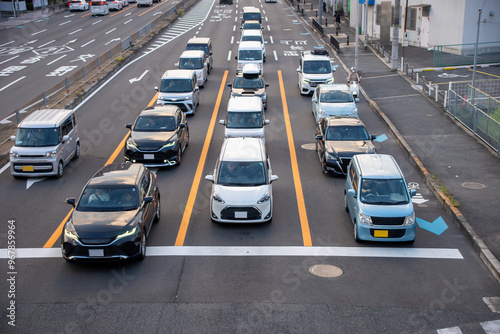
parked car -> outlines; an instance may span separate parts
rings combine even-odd
[[[129,162],[139,162],[144,164],[148,167],[159,167],[176,165],[181,163],[181,156],[189,143],[189,129],[185,115],[176,105],[155,105],[147,108],[140,113],[133,124],[128,124],[125,126],[131,130],[124,149],[125,160]]]
[[[210,202],[211,219],[216,222],[239,223],[254,223],[267,222],[272,219],[273,207],[272,182],[278,179],[277,175],[272,175],[271,165],[265,149],[264,142],[259,138],[226,138],[223,143],[219,157],[212,175],[208,175],[204,178],[212,182],[212,191]]]
[[[76,11],[74,10],[83,11],[89,10],[90,6],[89,3],[84,0],[72,0],[68,3],[69,9],[71,11]]]
[[[355,102],[359,102],[359,99],[354,98],[347,84],[322,84],[315,88],[311,101],[312,101],[312,112],[317,123],[319,121],[323,118],[329,116],[352,116],[357,117],[359,113]]]
[[[120,0],[107,0],[109,8],[109,10],[114,10],[118,11],[123,9],[123,2]]]
[[[156,175],[150,171],[142,164],[122,163],[107,165],[96,172],[86,184],[77,201],[74,197],[67,198],[66,202],[74,207],[70,217],[64,226],[61,237],[61,244],[62,256],[69,261],[96,261],[119,260],[137,258],[142,260],[146,255],[146,243],[153,224],[160,220],[160,194]]]
[[[413,205],[411,198],[417,194],[415,189],[409,190],[402,172],[392,156],[380,154],[363,154],[354,156],[348,168],[344,193],[344,202],[354,229],[354,239],[358,241],[363,240],[414,243],[417,227]]]
[[[347,172],[347,167],[351,161],[353,155],[360,154],[372,154],[377,152],[372,142],[377,137],[374,135],[369,135],[362,121],[355,117],[340,117],[330,116],[320,120],[316,125],[316,147],[323,174],[336,174],[345,175]]]
[[[328,51],[323,49],[317,49],[309,51],[300,51],[299,66],[297,69],[299,90],[301,94],[312,94],[315,88],[320,84],[330,84],[334,82],[333,74],[336,70],[335,66],[332,66]]]
[[[159,104],[173,104],[179,107],[184,113],[194,115],[196,112],[196,108],[199,104],[199,90],[196,73],[194,70],[167,70],[163,75],[160,82],[160,86],[154,88],[159,91],[157,102]]]
[[[267,99],[266,88],[270,85],[265,82],[261,74],[257,65],[253,64],[247,64],[243,66],[242,71],[237,74],[232,83],[228,83],[227,86],[231,88],[231,97],[240,96],[256,96],[261,98],[264,109],[267,109]]]

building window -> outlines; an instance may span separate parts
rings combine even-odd
[[[415,8],[408,8],[407,12],[406,25],[407,30],[416,30],[416,25],[417,9]]]
[[[425,17],[429,17],[430,11],[430,6],[426,6],[422,8],[422,16]]]

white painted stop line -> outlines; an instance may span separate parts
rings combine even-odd
[[[255,246],[242,247],[220,246],[149,246],[147,249],[147,256],[261,256],[270,256],[337,257],[371,257],[394,258],[415,258],[438,259],[464,259],[458,249],[438,248],[417,248],[359,247],[314,247],[292,246],[263,247]],[[15,258],[57,258],[62,257],[60,248],[15,248]],[[9,253],[7,249],[0,249],[0,259],[5,259],[9,257]]]

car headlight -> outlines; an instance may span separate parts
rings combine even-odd
[[[270,193],[267,191],[259,200],[257,203],[260,204],[264,203],[270,200],[271,196],[270,198]]]
[[[325,152],[325,157],[328,161],[329,160],[337,161],[337,157],[332,154],[333,153]]]
[[[46,158],[55,158],[57,156],[57,152],[55,151],[48,151],[50,152],[46,152],[45,155]]]
[[[174,141],[170,142],[169,142],[162,146],[161,149],[169,148],[175,145],[177,143]]]
[[[64,230],[64,232],[65,236],[69,238],[74,240],[78,240],[79,238],[73,225],[71,219],[66,223]]]
[[[164,97],[160,96],[158,96],[158,100],[163,101],[164,99]]]
[[[327,83],[333,83],[334,82],[334,78],[333,77],[328,79],[327,78]]]
[[[17,159],[19,158],[19,154],[16,152],[10,152],[10,158],[13,159]]]
[[[222,204],[226,203],[225,202],[218,193],[214,192],[212,196],[214,200]]]
[[[132,148],[137,149],[137,146],[135,142],[132,138],[128,138],[126,143],[127,149]]]
[[[125,237],[133,235],[137,232],[137,226],[132,229],[124,232],[118,235],[115,239],[119,239]]]
[[[322,109],[320,109],[319,112],[320,115],[326,115],[326,111]]]
[[[305,83],[309,83],[311,81],[308,79],[304,78],[301,80]]]
[[[415,222],[415,215],[414,213],[411,215],[406,217],[403,226],[410,226],[414,224]]]
[[[190,96],[188,96],[183,99],[186,101],[188,101],[192,99],[192,97]]]
[[[373,225],[372,220],[371,222],[371,217],[364,214],[360,211],[359,213],[358,220],[360,224],[367,225]]]

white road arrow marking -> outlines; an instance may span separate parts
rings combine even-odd
[[[132,85],[133,82],[139,81],[147,74],[149,70],[146,70],[140,77],[136,78],[129,79],[129,81]]]
[[[111,43],[116,41],[120,41],[120,38],[116,38],[111,40],[108,42],[104,44],[107,45]]]
[[[29,179],[27,180],[26,189],[29,189],[34,183],[42,181],[46,179],[47,178],[32,178],[34,179]]]
[[[412,202],[416,203],[417,204],[422,204],[428,201],[429,200],[424,199],[424,197],[419,193],[416,194],[416,195],[412,197]]]

